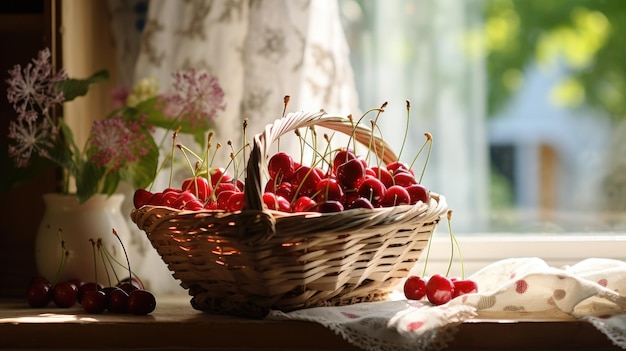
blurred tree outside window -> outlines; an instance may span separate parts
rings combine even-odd
[[[569,233],[624,232],[626,228],[626,67],[626,46],[622,44],[626,34],[626,2],[618,0],[394,0],[385,2],[370,0],[340,0],[360,98],[360,108],[364,111],[388,101],[386,119],[394,132],[383,129],[397,148],[403,131],[399,126],[406,113],[404,99],[412,101],[408,149],[417,149],[423,141],[422,134],[429,131],[434,137],[433,154],[424,183],[445,196],[455,213],[457,233]]]

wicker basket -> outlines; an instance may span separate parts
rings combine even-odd
[[[144,206],[131,212],[131,219],[142,229],[171,271],[193,298],[190,303],[195,309],[215,313],[261,318],[271,309],[288,311],[317,306],[334,306],[383,300],[409,272],[426,246],[436,226],[447,210],[445,197],[431,192],[430,204],[405,205],[386,208],[348,210],[335,213],[283,213],[263,208],[261,174],[266,164],[269,146],[281,136],[298,128],[315,125],[348,134],[352,133],[353,125],[347,118],[330,116],[321,113],[292,113],[267,126],[264,132],[255,136],[253,148],[249,158],[244,190],[247,208],[239,212],[209,211],[185,211],[159,206]],[[382,156],[385,162],[394,161],[396,156],[382,140],[375,138],[378,150],[386,149]],[[355,137],[360,143],[366,145],[370,142],[370,129],[358,127]]]

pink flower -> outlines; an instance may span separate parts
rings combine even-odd
[[[92,128],[88,146],[94,151],[93,158],[94,162],[100,167],[107,167],[111,171],[115,171],[127,164],[137,161],[150,152],[151,147],[146,135],[142,130],[151,128],[144,125],[143,121],[131,121],[125,120],[120,116],[116,116],[107,119],[95,121]]]
[[[164,114],[169,117],[177,118],[181,118],[187,121],[192,127],[205,128],[212,124],[218,112],[225,110],[224,93],[216,77],[203,73],[198,74],[195,69],[191,68],[184,71],[179,71],[173,74],[174,79],[173,88],[175,93],[166,97],[164,102],[168,103],[164,108]]]
[[[63,95],[60,89],[57,89],[56,84],[67,79],[66,73],[62,70],[55,74],[53,73],[50,59],[50,52],[48,49],[40,50],[38,57],[34,59],[23,68],[19,65],[15,65],[9,72],[11,78],[6,81],[8,85],[7,92],[7,100],[14,105],[15,110],[37,109],[44,114],[48,114],[48,110],[55,104],[63,103]]]
[[[8,151],[9,157],[13,158],[17,167],[27,167],[34,152],[43,157],[49,157],[49,152],[54,146],[58,132],[58,129],[50,123],[48,118],[43,118],[39,120],[38,115],[33,109],[28,110],[20,109],[18,117],[15,121],[10,121],[9,128],[8,138],[14,140],[15,144],[9,145]]]
[[[130,89],[126,88],[127,87],[123,87],[121,88],[113,89],[110,94],[112,99],[113,107],[116,109],[122,108],[122,107],[126,106],[127,99],[130,94]]]

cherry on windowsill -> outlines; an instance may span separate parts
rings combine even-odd
[[[101,290],[88,290],[83,293],[82,299],[82,305],[85,312],[93,314],[100,314],[104,312],[106,308],[106,297],[105,293]]]
[[[132,314],[139,315],[145,315],[149,314],[155,310],[156,306],[156,300],[153,294],[146,290],[139,289],[134,291],[129,295],[128,302],[128,312]]]
[[[69,281],[57,282],[53,287],[52,292],[53,300],[56,306],[63,308],[68,308],[73,306],[77,301],[77,288],[74,284]]]
[[[41,308],[47,306],[52,300],[52,288],[50,282],[46,279],[42,277],[34,277],[31,281],[28,287],[27,292],[27,301],[30,306],[34,308]]]

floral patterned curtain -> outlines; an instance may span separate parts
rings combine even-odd
[[[230,140],[240,146],[244,119],[248,120],[248,136],[260,132],[266,125],[282,115],[284,96],[289,95],[291,99],[287,111],[307,110],[316,111],[323,109],[330,113],[346,115],[350,113],[357,114],[358,103],[349,58],[348,48],[340,21],[338,4],[334,1],[322,0],[233,0],[223,1],[201,0],[174,1],[160,0],[109,0],[113,36],[116,44],[120,81],[130,86],[144,78],[156,76],[162,90],[168,88],[174,70],[193,67],[218,77],[225,94],[226,109],[216,118],[216,140],[224,144]],[[224,151],[214,163],[226,165],[228,153]],[[160,279],[162,289],[168,289],[169,274]],[[158,283],[152,281],[153,290],[159,290]],[[281,149],[288,151],[290,147],[281,143]]]

